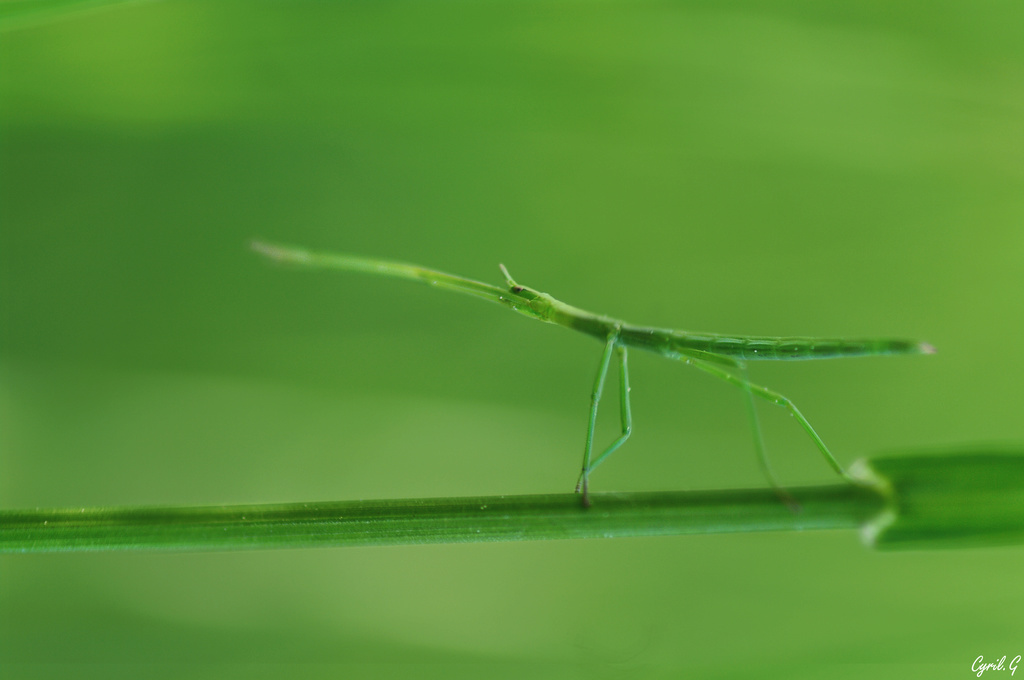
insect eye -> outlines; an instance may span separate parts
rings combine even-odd
[[[518,285],[514,285],[510,287],[511,292],[518,294],[521,293],[524,289],[522,286]]]

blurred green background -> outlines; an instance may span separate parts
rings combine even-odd
[[[1024,441],[1021,338],[1024,334],[1024,7],[1018,2],[628,2],[528,1],[146,2],[77,13],[5,0],[0,28],[0,506],[241,503],[569,491],[576,479],[599,343],[482,303],[403,282],[274,267],[246,250],[251,237],[414,262],[497,284],[502,261],[519,280],[581,307],[650,325],[742,334],[913,337],[935,343],[938,355],[753,366],[753,378],[793,398],[843,462],[893,449]],[[0,556],[0,675],[6,677],[339,677],[500,677],[909,678],[968,677],[974,658],[1023,654],[1024,552],[1018,549],[896,554],[870,553],[851,532],[205,554],[83,554]],[[634,438],[592,478],[595,491],[762,486],[740,391],[681,365],[633,353]],[[787,484],[830,483],[835,478],[791,417],[766,405],[760,412],[771,459]],[[602,412],[600,436],[609,441],[617,426],[615,405]]]

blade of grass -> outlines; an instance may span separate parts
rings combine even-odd
[[[855,529],[882,510],[883,498],[871,489],[847,485],[792,489],[802,509],[797,514],[781,503],[772,489],[718,491],[593,494],[591,508],[583,508],[577,494],[357,501],[209,507],[90,508],[0,511],[0,553],[117,550],[215,550],[472,542],[613,537],[776,530]]]
[[[1014,451],[979,450],[967,454],[963,449],[945,454],[890,455],[859,462],[852,469],[860,483],[790,489],[800,512],[780,502],[775,489],[593,494],[588,509],[575,494],[358,501],[235,506],[41,509],[0,511],[0,553],[119,550],[217,550],[470,542],[669,535],[707,533],[859,528],[867,544],[882,549],[961,548],[1024,543],[1024,456]]]
[[[883,492],[887,500],[887,509],[864,525],[861,534],[868,545],[883,550],[970,548],[1024,543],[1024,457],[1016,451],[987,447],[968,454],[961,448],[953,452],[911,456],[898,454],[876,457],[857,463],[853,474]]]

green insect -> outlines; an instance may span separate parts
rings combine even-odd
[[[927,343],[898,339],[844,339],[826,338],[733,336],[637,326],[605,316],[591,313],[564,303],[547,294],[517,283],[504,266],[500,266],[507,283],[507,289],[411,264],[346,255],[315,252],[254,241],[252,246],[255,251],[274,260],[308,267],[341,269],[420,281],[439,288],[460,292],[501,304],[527,317],[562,326],[594,337],[605,344],[592,391],[582,467],[575,489],[582,497],[584,505],[589,506],[589,475],[629,438],[632,430],[627,348],[643,349],[693,366],[744,390],[753,429],[755,446],[761,466],[769,481],[786,502],[796,505],[778,483],[767,461],[753,398],[757,396],[787,409],[809,435],[830,466],[845,479],[849,477],[806,418],[787,397],[749,381],[746,370],[747,361],[785,361],[899,354],[932,354],[936,350]],[[597,456],[592,457],[594,432],[599,405],[613,354],[617,359],[619,371],[621,435]]]

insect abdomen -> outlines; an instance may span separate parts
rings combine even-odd
[[[917,354],[934,352],[930,345],[914,341],[898,339],[841,339],[794,337],[789,338],[755,337],[733,337],[691,334],[685,334],[674,337],[675,349],[682,351],[689,349],[734,357],[745,360],[802,360],[895,354]]]

